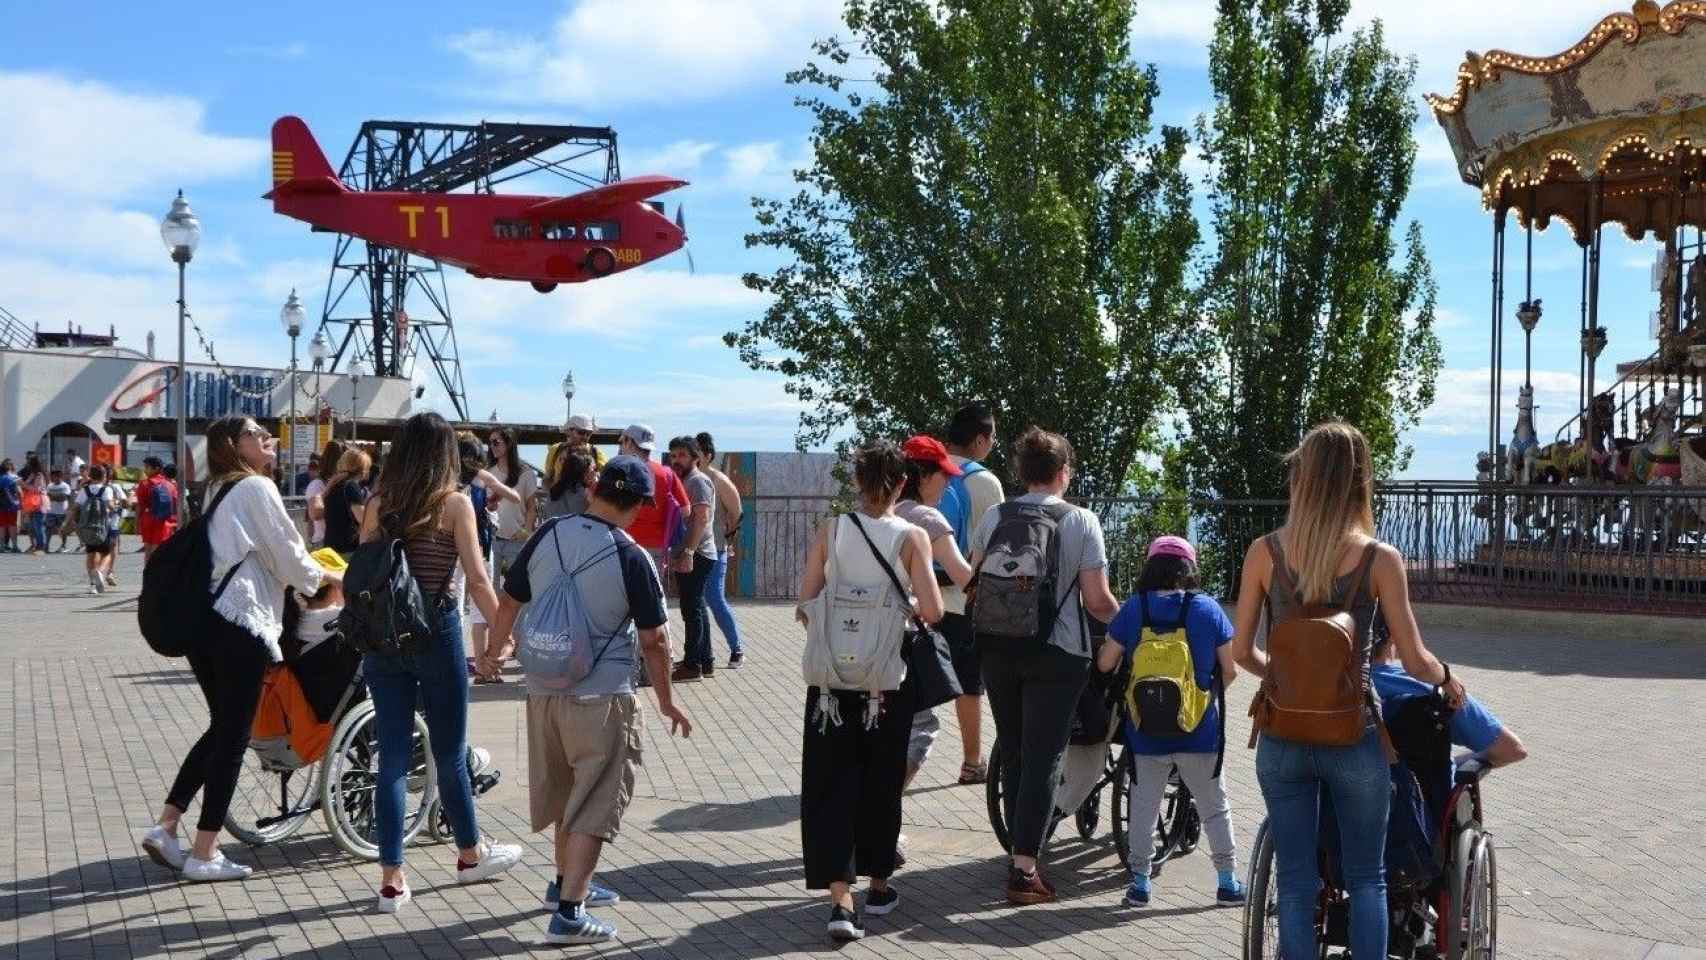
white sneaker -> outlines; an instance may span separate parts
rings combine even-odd
[[[457,866],[456,877],[458,883],[465,884],[479,882],[500,875],[515,866],[521,861],[522,849],[519,845],[507,844],[495,844],[488,840],[482,840],[479,845],[480,859],[477,863],[471,866],[463,864],[459,857]]]
[[[470,747],[467,762],[470,777],[477,776],[492,763],[490,751],[480,747]]]
[[[251,874],[253,869],[230,860],[220,851],[216,851],[213,858],[209,860],[202,860],[192,856],[186,858],[183,868],[183,877],[193,882],[214,882],[247,879]]]
[[[412,893],[406,882],[400,890],[387,886],[382,888],[377,901],[377,912],[385,914],[397,914],[401,908],[412,900]]]
[[[181,846],[175,833],[169,832],[161,825],[156,825],[146,832],[140,843],[141,848],[155,863],[176,871],[183,871],[187,855]]]
[[[92,594],[103,594],[105,591],[105,586],[99,574],[92,571],[89,575],[89,580]]]

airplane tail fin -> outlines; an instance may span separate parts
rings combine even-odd
[[[272,127],[272,181],[275,192],[281,190],[297,193],[341,192],[346,189],[337,178],[330,164],[305,123],[296,116],[286,116],[277,120]]]

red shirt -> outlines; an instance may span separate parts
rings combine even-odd
[[[153,536],[158,525],[152,514],[152,491],[155,484],[164,480],[161,476],[146,476],[134,487],[135,511],[138,533],[146,540]]]
[[[686,512],[689,508],[688,495],[679,477],[673,469],[648,458],[648,463],[653,475],[655,493],[652,502],[643,504],[628,532],[638,544],[650,550],[661,550],[667,545],[666,521],[673,500],[675,512]]]

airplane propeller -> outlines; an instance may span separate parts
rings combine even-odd
[[[694,275],[696,271],[694,260],[690,249],[686,244],[685,228],[684,203],[678,205],[675,223],[683,233],[683,251],[686,255],[688,262],[690,275]]]

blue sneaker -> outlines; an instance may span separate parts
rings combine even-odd
[[[1129,907],[1141,907],[1146,906],[1150,903],[1151,893],[1149,878],[1145,876],[1136,876],[1128,886],[1122,900],[1123,905]]]
[[[1221,872],[1218,877],[1217,902],[1222,905],[1240,905],[1246,903],[1246,893],[1243,884],[1230,872]]]
[[[551,944],[562,945],[591,944],[615,940],[618,932],[614,925],[601,922],[592,917],[583,908],[575,919],[571,919],[558,912],[553,913],[546,935],[546,941]]]
[[[588,898],[584,901],[586,906],[608,906],[615,905],[621,902],[621,897],[618,893],[593,881],[589,886]],[[548,882],[543,902],[547,906],[554,910],[558,907],[560,896],[560,890],[557,882],[553,880]]]

